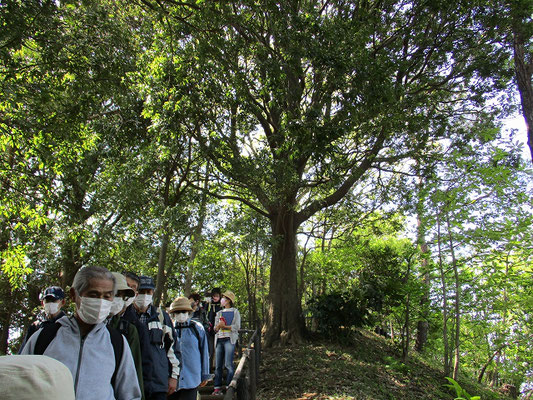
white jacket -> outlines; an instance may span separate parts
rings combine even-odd
[[[65,316],[56,321],[62,325],[56,335],[45,350],[43,354],[61,362],[66,365],[72,374],[75,394],[77,400],[114,400],[116,395],[118,400],[133,400],[141,398],[141,392],[138,384],[136,370],[129,346],[126,339],[122,337],[124,342],[122,358],[117,372],[114,389],[111,384],[111,378],[115,369],[115,357],[110,335],[105,323],[98,324],[82,339],[77,321],[74,317]],[[21,354],[33,354],[36,341],[42,330],[41,329],[32,335],[22,350]]]
[[[236,308],[233,307],[229,308],[224,308],[216,313],[215,319],[215,323],[214,327],[218,325],[223,314],[223,312],[233,312],[233,319],[230,325],[230,331],[224,331],[220,330],[216,333],[215,338],[215,347],[217,339],[224,337],[230,337],[230,342],[234,345],[237,341],[239,337],[239,332],[241,325],[241,317],[239,312]]]

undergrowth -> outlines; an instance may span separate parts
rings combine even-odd
[[[257,400],[336,400],[340,399],[375,400],[419,400],[423,399],[440,400],[455,399],[455,391],[445,385],[449,383],[438,369],[433,367],[418,357],[411,357],[406,364],[402,363],[398,351],[384,338],[367,331],[362,330],[351,337],[350,343],[343,345],[316,338],[312,339],[301,345],[264,349],[260,372],[260,383]],[[460,384],[469,392],[480,396],[482,400],[508,399],[499,393],[470,382],[459,380]]]

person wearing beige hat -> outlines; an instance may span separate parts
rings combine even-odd
[[[117,272],[111,272],[115,279],[115,296],[111,307],[110,318],[108,321],[109,326],[116,329],[126,338],[132,353],[138,380],[142,395],[142,400],[145,400],[144,391],[141,345],[141,339],[139,331],[134,324],[123,318],[123,315],[127,307],[132,304],[135,297],[135,292],[128,284],[125,276]],[[148,340],[148,338],[143,337],[143,340]]]
[[[199,386],[204,386],[207,382],[212,377],[209,372],[209,355],[207,337],[205,330],[202,324],[192,319],[191,316],[193,311],[190,300],[185,297],[177,297],[171,304],[169,311],[177,335],[176,352],[180,354],[181,368],[176,392],[167,398],[173,400],[196,400]]]
[[[227,368],[226,385],[230,385],[234,372],[234,366],[233,362],[235,346],[238,339],[238,334],[241,323],[241,319],[239,311],[234,306],[236,298],[235,294],[231,291],[227,291],[222,294],[221,304],[223,309],[216,314],[215,321],[215,363],[216,363],[213,395],[222,395],[222,379],[223,367]]]

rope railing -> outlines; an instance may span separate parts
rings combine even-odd
[[[252,334],[247,346],[243,352],[231,382],[227,387],[224,400],[255,400],[256,396],[257,387],[259,380],[259,369],[261,354],[261,341],[259,329],[253,330],[243,330],[238,331],[241,337],[243,333]]]

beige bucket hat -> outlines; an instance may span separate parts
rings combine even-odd
[[[232,301],[233,305],[235,302],[235,294],[231,291],[226,291],[221,295],[228,298]]]
[[[184,297],[177,297],[172,303],[169,309],[169,312],[172,313],[180,311],[186,311],[188,312],[193,311],[191,307],[190,301],[188,298]]]

